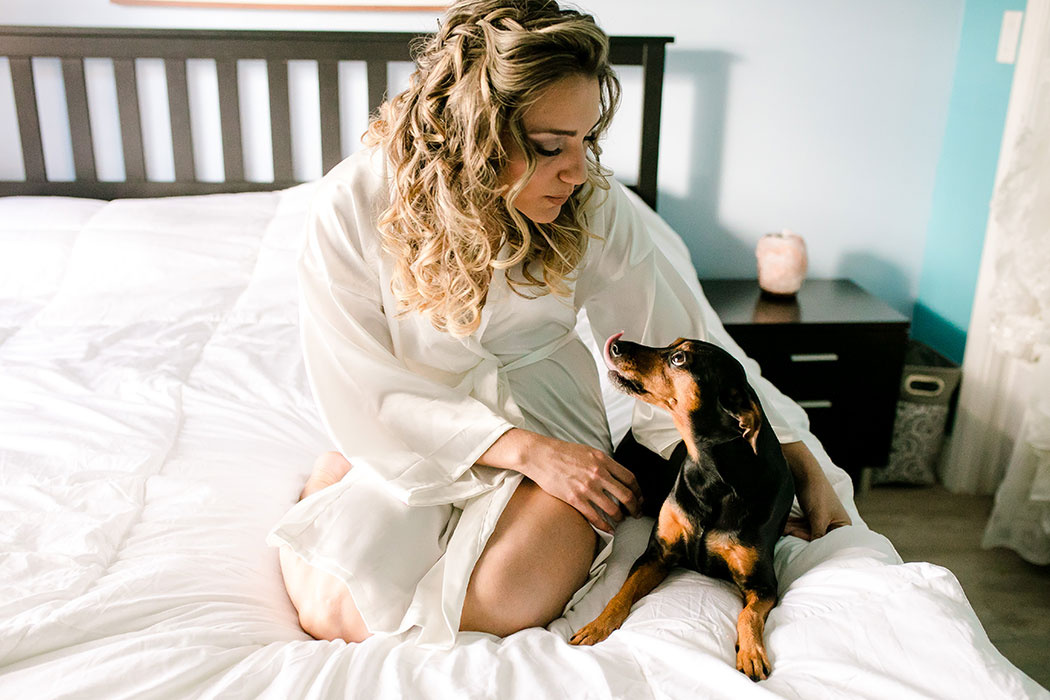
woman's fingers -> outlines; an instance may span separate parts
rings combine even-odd
[[[639,515],[641,511],[641,505],[640,500],[628,486],[611,476],[603,486],[602,490],[611,509],[603,508],[610,514],[622,515],[621,505],[633,516]],[[617,517],[617,522],[622,518]]]
[[[640,488],[633,473],[618,463],[599,449],[576,443],[571,443],[531,433],[524,433],[533,446],[521,452],[529,457],[517,470],[529,477],[547,492],[574,507],[597,529],[612,533],[616,523],[624,518],[623,508],[637,517],[641,511],[641,499]]]
[[[792,516],[787,520],[783,534],[786,536],[794,536],[810,542],[813,538],[810,528],[810,523],[805,517],[796,517]]]
[[[620,501],[606,490],[602,488],[599,498],[596,503],[593,499],[591,503],[609,518],[615,522],[618,522],[623,519],[623,513],[620,505]]]
[[[608,468],[615,481],[613,485],[612,495],[620,501],[634,517],[640,515],[643,498],[640,487],[635,476],[632,472],[608,457]]]
[[[616,525],[623,517],[619,501],[602,487],[597,489],[587,489],[580,492],[575,502],[569,501],[570,505],[577,509],[593,526],[606,532],[612,533]]]
[[[607,513],[592,501],[588,501],[589,508],[581,509],[577,508],[585,517],[591,525],[598,529],[613,535],[615,528],[615,523]]]
[[[633,478],[632,474],[604,454],[600,454],[597,464],[593,466],[592,477],[586,485],[587,497],[591,502],[615,522],[621,521],[623,516],[622,507],[633,515],[640,513],[640,501],[634,490],[620,479],[624,473]]]

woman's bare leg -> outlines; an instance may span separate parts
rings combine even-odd
[[[545,626],[558,617],[573,594],[586,581],[595,552],[597,536],[587,521],[572,507],[542,490],[532,481],[525,479],[512,496],[471,575],[462,612],[460,630],[485,632],[505,636],[529,627]]]
[[[328,640],[343,639],[349,642],[359,642],[371,636],[360,615],[345,584],[334,576],[309,565],[287,547],[281,547],[280,552],[280,563],[287,592],[298,613],[301,627],[314,638]],[[328,452],[318,458],[300,496],[300,500],[322,489],[337,483],[351,468],[350,463],[338,452]]]
[[[594,556],[597,539],[592,527],[574,508],[545,492],[527,478],[519,485],[500,518],[470,578],[463,608],[460,629],[505,636],[529,627],[545,626],[558,617],[573,593],[585,582]],[[302,628],[317,639],[343,639],[349,642],[361,642],[370,635],[344,583],[335,577],[307,564],[286,547],[280,549],[280,562],[289,596],[298,613]],[[302,493],[302,498],[338,482],[352,466],[338,452],[321,455]]]

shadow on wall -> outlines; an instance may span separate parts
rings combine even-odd
[[[661,170],[684,169],[673,174],[673,186],[661,187],[658,206],[660,214],[684,239],[690,251],[693,262],[701,278],[749,277],[755,274],[754,254],[750,245],[739,240],[721,224],[718,209],[720,201],[730,66],[737,57],[725,51],[677,51],[673,47],[668,50],[666,67],[665,98],[661,122]],[[689,151],[681,152],[683,144],[689,144]]]
[[[852,280],[869,291],[874,292],[889,305],[906,316],[911,316],[914,298],[908,296],[909,280],[907,275],[900,267],[889,261],[871,253],[854,251],[844,254],[836,267],[835,276]]]
[[[739,57],[727,52],[717,51],[675,50],[672,44],[667,55],[664,104],[661,122],[661,171],[664,177],[659,192],[659,213],[685,240],[700,278],[754,278],[757,274],[753,240],[743,239],[723,224],[719,210],[724,167],[730,73]],[[833,276],[851,279],[877,295],[902,314],[911,318],[914,298],[909,277],[903,269],[889,261],[867,252],[844,252]],[[935,343],[934,347],[954,347]]]

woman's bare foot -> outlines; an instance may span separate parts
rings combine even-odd
[[[341,453],[332,451],[324,453],[315,461],[313,470],[300,495],[301,500],[314,493],[338,482],[349,472],[352,466]]]
[[[346,586],[342,581],[320,569],[310,566],[286,546],[280,549],[280,564],[286,588],[290,599],[297,611],[301,627],[314,638],[326,640],[342,639],[348,642],[359,642],[371,636]],[[340,481],[351,468],[351,464],[338,452],[326,452],[316,460],[313,470],[300,495],[300,500]]]

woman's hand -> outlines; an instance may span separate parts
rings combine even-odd
[[[794,477],[797,496],[805,518],[789,518],[783,534],[796,536],[806,540],[817,539],[833,529],[853,523],[816,459],[802,441],[782,445],[782,450]]]
[[[515,427],[499,438],[476,462],[481,465],[506,468],[521,472],[549,494],[571,505],[595,527],[609,533],[613,532],[615,524],[624,518],[621,503],[635,518],[641,514],[641,492],[633,473],[599,450],[588,446],[560,440]]]

